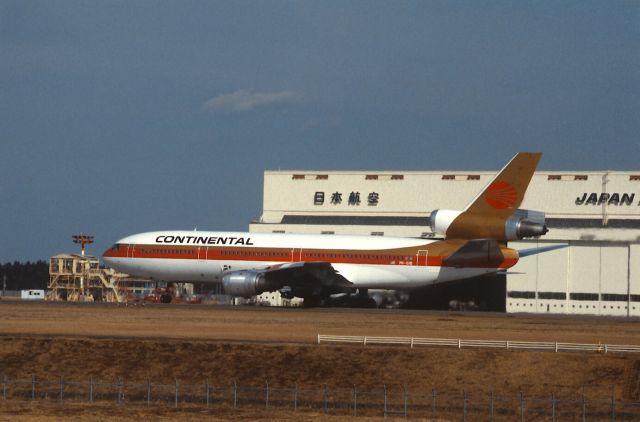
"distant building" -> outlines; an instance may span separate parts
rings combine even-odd
[[[482,309],[514,312],[591,314],[602,315],[640,316],[640,172],[536,172],[521,208],[545,212],[550,232],[542,238],[509,243],[511,247],[518,249],[557,244],[569,244],[566,248],[521,259],[506,277],[496,276],[468,281],[460,287],[439,286],[423,294],[428,303],[434,294],[441,295],[445,307],[453,300],[472,301]],[[428,220],[433,209],[462,209],[496,175],[496,172],[448,171],[415,172],[309,171],[265,171],[262,217],[250,225],[250,231],[268,233],[292,233],[353,234],[379,236],[433,237]]]

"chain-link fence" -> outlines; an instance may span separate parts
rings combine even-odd
[[[473,421],[594,421],[640,421],[640,403],[619,401],[613,397],[594,397],[582,395],[556,397],[553,393],[546,397],[530,397],[522,393],[488,393],[428,391],[411,391],[401,386],[383,386],[378,389],[338,388],[325,385],[312,388],[295,385],[274,387],[267,382],[259,385],[240,385],[235,382],[184,382],[177,380],[167,383],[125,381],[121,379],[110,382],[90,378],[85,380],[68,380],[63,377],[53,380],[45,380],[36,378],[14,379],[2,376],[1,397],[2,401],[43,401],[63,403],[102,403],[107,402],[123,406],[167,407],[181,409],[254,409],[300,411],[310,411],[332,415],[357,416],[391,416],[395,417]]]

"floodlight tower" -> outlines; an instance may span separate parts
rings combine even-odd
[[[90,235],[86,235],[82,233],[78,234],[80,235],[74,235],[72,236],[73,242],[77,244],[81,244],[81,251],[83,257],[85,254],[85,244],[90,244],[94,242],[94,236]]]

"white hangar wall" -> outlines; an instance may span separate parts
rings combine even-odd
[[[565,242],[568,247],[521,259],[519,263],[508,271],[507,282],[506,312],[560,313],[625,316],[640,316],[640,248],[639,244],[622,242],[590,241],[570,241]],[[509,246],[520,249],[557,243],[558,242],[530,241],[526,242],[511,242]]]
[[[536,172],[521,208],[545,211],[550,232],[540,240],[510,242],[511,246],[519,249],[549,244],[569,244],[565,248],[522,259],[507,275],[506,312],[568,313],[631,316],[640,316],[640,171],[629,172]],[[462,209],[494,176],[496,172],[382,172],[266,171],[264,175],[263,215],[249,226],[251,232],[350,234],[417,237],[432,237],[428,217],[433,209]]]

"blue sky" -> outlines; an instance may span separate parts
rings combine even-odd
[[[158,229],[244,230],[261,212],[263,173],[264,169],[497,170],[518,150],[543,150],[542,170],[638,170],[640,151],[640,1],[539,1],[535,2],[433,1],[12,1],[0,0],[0,262],[43,259],[57,253],[72,251],[71,235],[80,232],[95,234],[97,243],[88,250],[95,255],[126,234]]]

